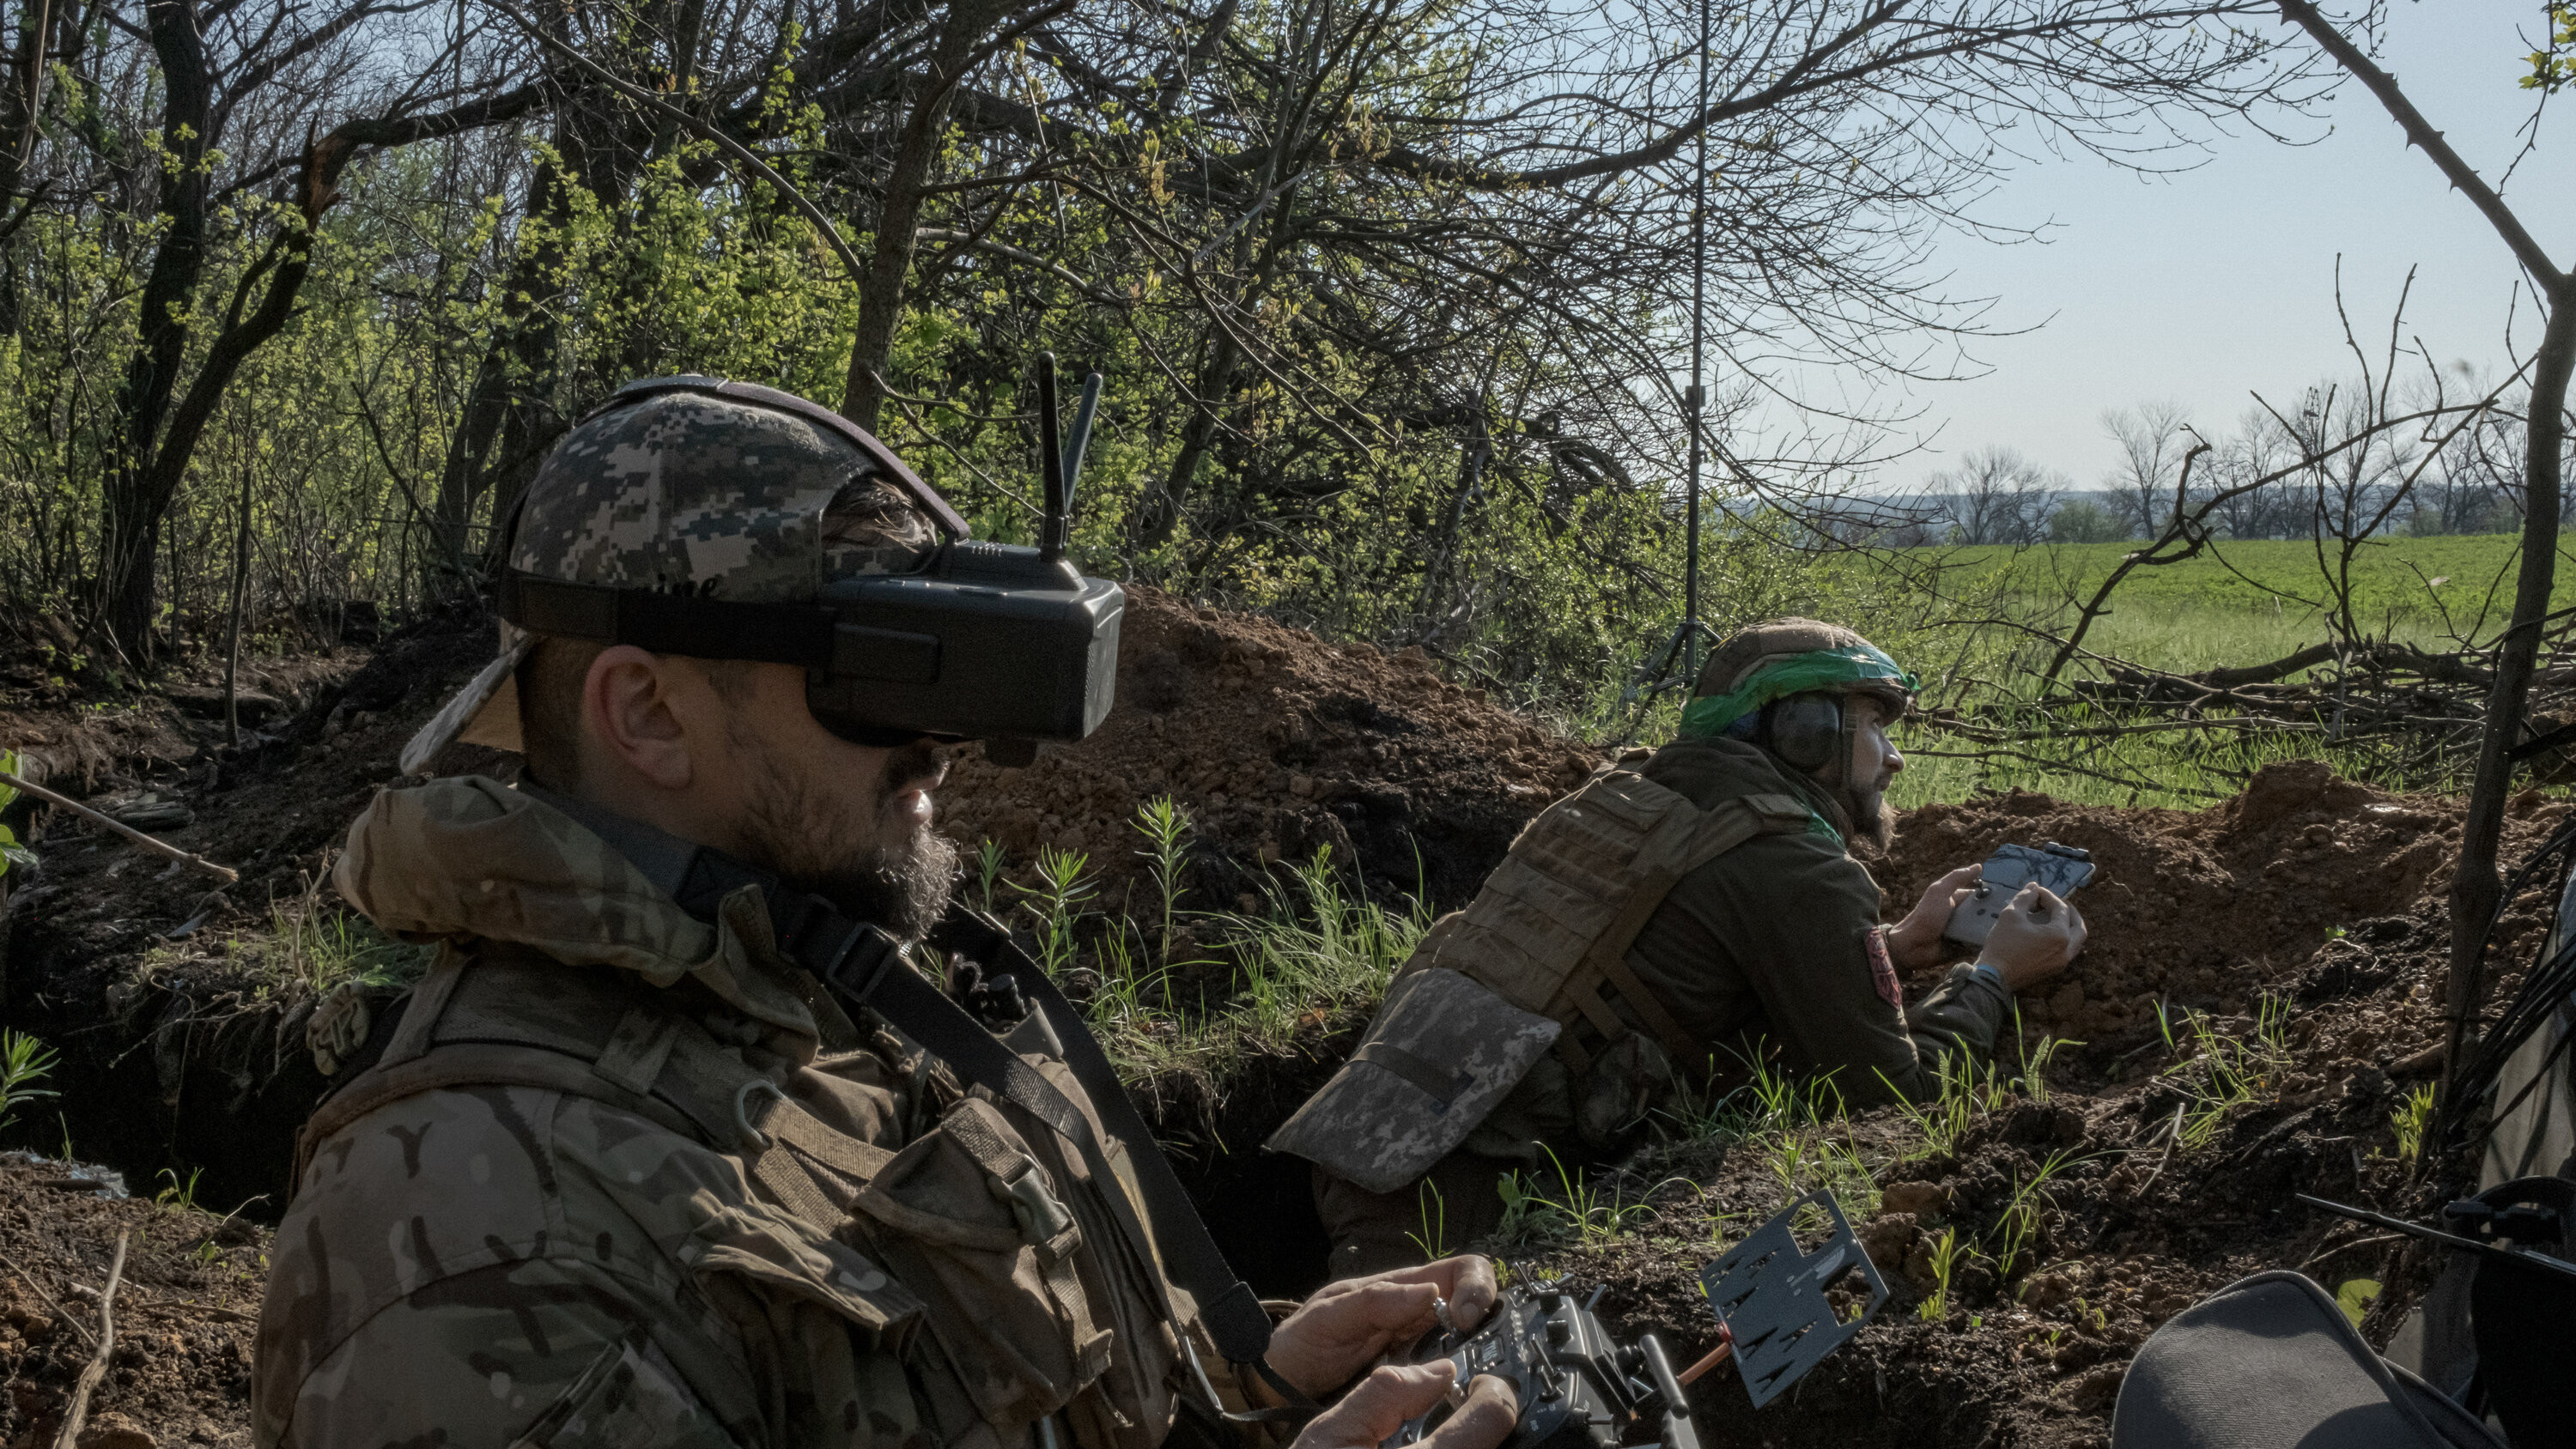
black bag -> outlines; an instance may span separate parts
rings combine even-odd
[[[2170,1319],[2142,1346],[2126,1374],[2113,1416],[2112,1449],[2412,1449],[2507,1449],[2504,1440],[2415,1375],[2382,1359],[2359,1335],[2331,1295],[2298,1272],[2271,1271],[2244,1278]]]

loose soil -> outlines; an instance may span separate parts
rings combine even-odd
[[[2201,812],[2077,808],[2023,793],[1908,812],[1876,874],[1899,910],[1939,873],[2009,840],[2090,848],[2100,872],[2081,897],[2093,943],[2067,976],[2023,1001],[2025,1031],[2082,1041],[2059,1054],[2052,1097],[1984,1117],[1946,1157],[1913,1159],[1882,1175],[1891,1210],[1861,1225],[1896,1294],[1880,1318],[1779,1403],[1751,1414],[1725,1369],[1693,1388],[1704,1437],[1717,1444],[2091,1445],[2102,1440],[2121,1365],[2156,1322],[2231,1278],[2270,1266],[2388,1281],[2383,1333],[2424,1266],[2290,1201],[2293,1190],[2421,1213],[2393,1156],[2390,1112],[2431,1074],[2447,880],[2460,828],[2458,802],[2382,795],[2305,764],[2265,770],[2242,796]],[[200,677],[179,694],[120,699],[55,679],[24,650],[0,661],[0,748],[18,746],[54,786],[108,808],[185,812],[155,833],[244,873],[224,891],[59,816],[38,821],[42,871],[20,878],[0,920],[0,1011],[62,1051],[58,1099],[21,1112],[7,1143],[107,1160],[140,1185],[199,1171],[196,1202],[266,1220],[281,1209],[293,1133],[323,1083],[301,1041],[311,994],[293,977],[251,969],[223,945],[298,912],[336,912],[326,869],[348,821],[391,776],[401,743],[491,651],[489,622],[463,612],[420,620],[375,645],[261,666],[256,724],[230,749]],[[1524,821],[1603,758],[1449,683],[1418,650],[1391,655],[1130,589],[1117,708],[1094,738],[1009,772],[962,748],[943,798],[944,828],[968,845],[996,840],[1024,884],[1041,845],[1084,853],[1109,907],[1143,889],[1134,810],[1168,792],[1195,822],[1184,905],[1235,910],[1255,903],[1269,866],[1327,851],[1352,884],[1384,899],[1463,905]],[[1254,1145],[1347,1054],[1359,1023],[1347,1015],[1311,1020],[1298,1039],[1228,1079],[1160,1081],[1143,1097],[1224,1246],[1265,1293],[1302,1291],[1322,1256],[1300,1163],[1260,1156]],[[1607,1284],[1603,1308],[1696,1358],[1715,1338],[1695,1285],[1714,1216],[1757,1219],[1782,1199],[1770,1164],[1702,1143],[1646,1150],[1597,1184],[1656,1207],[1653,1221],[1607,1248],[1544,1253],[1530,1265]],[[0,1166],[0,1244],[13,1260],[7,1303],[101,1278],[116,1224],[160,1224],[170,1214],[41,1185],[55,1167]],[[2267,993],[2292,1000],[2289,1065],[2197,1147],[2171,1142],[2178,1088],[2156,1009],[2205,1011],[2228,1033],[2249,1031]],[[129,1413],[161,1441],[233,1442],[248,1422],[223,1355],[247,1351],[246,1326],[213,1312],[160,1337],[138,1332]],[[1972,1267],[1938,1323],[1912,1315],[1929,1283],[1927,1235],[1947,1228],[1990,1243],[2014,1189],[2057,1152],[2068,1154],[2038,1236],[2008,1282]],[[0,1443],[37,1429],[78,1367],[63,1328],[40,1342],[2,1302],[18,1389]],[[177,1231],[146,1292],[194,1291],[223,1312],[253,1312],[257,1288],[204,1277]],[[2513,802],[2506,858],[2533,846],[2569,808],[2531,793]],[[2499,965],[2528,957],[2546,916],[2537,890],[2507,909]],[[1887,1110],[1854,1119],[1857,1140],[1893,1154],[1910,1129]],[[436,763],[440,773],[509,771],[505,757],[460,746]],[[217,1249],[256,1266],[257,1238]]]
[[[266,1230],[243,1219],[224,1219],[172,1201],[140,1201],[100,1182],[107,1173],[14,1154],[0,1155],[0,1378],[9,1388],[0,1406],[0,1442],[33,1449],[54,1444],[77,1378],[96,1355],[99,1305],[119,1233],[127,1234],[128,1256],[112,1305],[114,1335],[107,1373],[91,1398],[81,1449],[149,1449],[155,1445],[247,1446],[251,1355],[268,1239]]]

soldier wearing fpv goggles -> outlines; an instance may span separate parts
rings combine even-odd
[[[381,792],[351,829],[335,882],[383,930],[441,948],[419,986],[368,1026],[305,1132],[257,1337],[253,1424],[261,1446],[498,1445],[1157,1449],[1164,1444],[1371,1447],[1453,1390],[1449,1363],[1369,1370],[1448,1315],[1471,1326],[1495,1300],[1491,1265],[1465,1256],[1332,1288],[1276,1321],[1228,1271],[1063,998],[1008,959],[922,945],[947,913],[955,849],[931,828],[944,738],[1080,738],[1108,707],[1120,591],[1039,551],[974,544],[954,511],[876,440],[809,402],[753,386],[686,377],[630,386],[574,428],[541,467],[508,526],[501,654],[405,750],[405,773],[424,773],[458,737],[524,753],[523,782],[444,777]],[[1479,1378],[1433,1441],[1442,1449],[1493,1449],[1516,1417],[1506,1386]]]

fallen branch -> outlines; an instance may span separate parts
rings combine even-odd
[[[6,771],[0,771],[0,785],[6,785],[100,825],[168,859],[212,873],[228,885],[239,879],[235,871],[178,848],[115,820],[87,806]]]
[[[75,1383],[61,1428],[55,1440],[55,1449],[74,1449],[86,1424],[90,1399],[106,1374],[114,1348],[113,1305],[126,1261],[130,1232],[120,1230],[109,1274],[100,1298],[97,1349]]]

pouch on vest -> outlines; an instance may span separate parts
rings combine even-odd
[[[983,1419],[997,1425],[1028,1424],[1067,1405],[1108,1367],[1112,1335],[1095,1322],[1074,1259],[1085,1238],[1059,1184],[1034,1160],[1026,1143],[991,1103],[969,1096],[956,1103],[937,1125],[895,1155],[848,1204],[868,1247],[930,1308],[926,1317]]]
[[[1395,984],[1352,1058],[1267,1141],[1266,1149],[1302,1156],[1370,1192],[1394,1192],[1419,1178],[1484,1119],[1558,1037],[1560,1023],[1513,1005],[1491,989],[1455,971],[1433,966],[1404,975]]]

